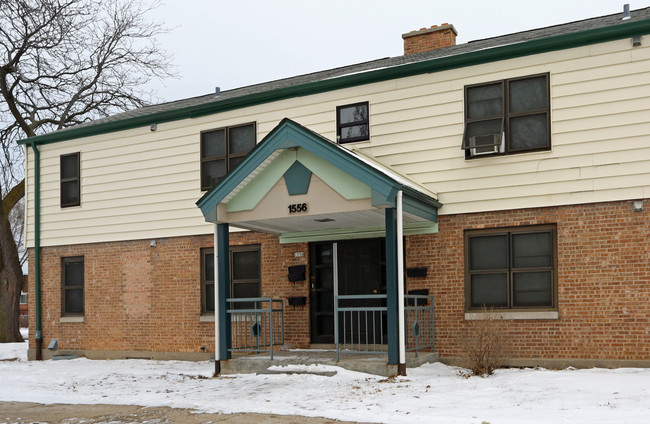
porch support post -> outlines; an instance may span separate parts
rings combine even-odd
[[[231,333],[230,316],[227,314],[228,304],[227,300],[230,296],[229,250],[229,224],[215,224],[215,235],[214,247],[215,279],[215,375],[219,375],[221,371],[221,366],[220,361],[230,359],[231,355],[229,350],[232,346]]]
[[[404,272],[403,229],[402,191],[400,190],[397,194],[396,204],[397,226],[396,238],[397,244],[397,262],[398,314],[399,353],[399,357],[398,374],[402,376],[406,376],[406,341],[405,339],[406,333],[404,301],[405,297]]]
[[[397,243],[397,216],[395,208],[385,208],[385,217],[386,239],[385,238],[386,260],[387,325],[388,335],[388,364],[393,365],[399,365],[398,304],[398,293],[397,270],[398,266]]]

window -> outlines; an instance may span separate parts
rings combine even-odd
[[[462,146],[467,158],[485,155],[496,155],[550,149],[549,74],[539,75],[465,87],[465,126]]]
[[[260,246],[237,246],[230,249],[231,296],[234,298],[249,298],[261,296],[261,269]],[[236,308],[252,308],[254,304],[248,303],[238,303],[232,306]]]
[[[60,206],[63,207],[80,206],[80,152],[60,156]]]
[[[536,226],[504,229],[466,231],[465,238],[466,310],[479,309],[483,307],[518,309],[544,309],[555,308],[556,276],[556,226]]]
[[[230,249],[230,261],[231,297],[236,298],[243,298],[260,297],[261,293],[261,266],[260,247],[256,245],[254,246],[232,246]],[[202,313],[206,314],[214,313],[215,309],[214,300],[215,280],[214,252],[213,248],[201,249],[202,261]],[[250,308],[254,305],[245,303],[237,303],[232,305],[235,308]]]
[[[369,102],[360,103],[342,106],[337,107],[337,140],[340,144],[365,140],[369,140]]]
[[[256,145],[256,128],[255,123],[252,123],[243,125],[218,129],[201,133],[201,190],[210,190],[220,182],[225,176],[229,172],[235,168],[239,163],[243,161],[247,154]]]
[[[62,279],[63,283],[62,288],[62,315],[84,315],[84,257],[62,258]]]
[[[214,281],[215,272],[214,261],[214,252],[213,248],[207,248],[205,249],[201,249],[201,287],[202,309],[202,314],[207,314],[205,313],[213,314],[215,310],[214,299],[214,290],[215,286]]]
[[[22,291],[21,292],[19,302],[20,305],[24,305],[27,304],[27,293]]]

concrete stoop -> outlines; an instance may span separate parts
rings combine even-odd
[[[276,374],[280,373],[297,374],[309,374],[329,376],[335,375],[337,371],[332,371],[301,369],[294,369],[292,365],[320,365],[337,366],[349,370],[387,377],[397,374],[397,365],[387,364],[387,354],[381,354],[340,353],[340,361],[336,362],[336,352],[323,350],[290,350],[274,352],[273,360],[268,353],[260,354],[238,355],[227,361],[222,361],[221,366],[222,374],[244,374],[248,373],[265,374]],[[417,356],[411,352],[407,352],[406,368],[414,368],[427,363],[439,362],[439,353],[419,352]],[[284,371],[282,367],[288,368]]]

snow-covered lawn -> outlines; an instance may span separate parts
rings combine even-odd
[[[26,343],[15,344],[0,344],[0,359],[19,357],[14,361],[0,361],[0,400],[47,403],[125,404],[187,408],[205,412],[252,412],[325,417],[363,422],[464,423],[643,423],[650,422],[650,369],[599,369],[554,371],[539,369],[514,369],[500,370],[490,378],[464,377],[462,369],[432,363],[409,371],[406,378],[387,379],[328,366],[311,366],[316,371],[337,371],[332,377],[306,374],[240,375],[210,378],[215,364],[207,362],[128,360],[97,361],[82,359],[35,362],[26,361]],[[308,370],[304,367],[284,368],[274,367],[278,370]]]

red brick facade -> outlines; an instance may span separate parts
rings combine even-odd
[[[650,353],[650,225],[647,200],[643,212],[635,212],[631,201],[444,216],[439,217],[439,234],[432,236],[426,235],[407,237],[407,267],[429,266],[429,276],[425,281],[407,278],[407,289],[428,287],[435,296],[436,347],[442,357],[453,357],[461,355],[458,339],[465,327],[464,312],[464,230],[472,229],[551,224],[557,224],[558,274],[558,304],[559,320],[508,320],[509,356],[516,358],[649,360]]]
[[[54,338],[58,339],[59,350],[99,350],[122,351],[187,352],[214,352],[214,322],[201,322],[201,290],[200,249],[213,246],[213,234],[201,236],[156,239],[155,247],[151,247],[151,240],[130,241],[42,248],[42,328],[45,347]],[[287,266],[305,264],[308,257],[307,244],[279,245],[276,237],[264,234],[240,232],[230,234],[231,245],[261,244],[262,280],[262,295],[284,298],[291,296],[308,296],[308,283],[287,283]],[[83,256],[85,269],[85,310],[83,322],[61,322],[61,257]],[[307,347],[309,343],[308,306],[289,306],[285,303],[284,311],[286,343],[292,346]],[[31,320],[30,349],[35,349],[35,320]],[[33,276],[33,250],[30,250],[30,270]],[[304,252],[304,257],[294,259],[293,252]],[[35,283],[30,276],[30,290]]]
[[[459,339],[465,328],[464,231],[471,229],[553,224],[557,225],[558,275],[558,319],[507,321],[509,356],[515,358],[628,360],[649,360],[650,356],[650,225],[647,200],[643,211],[635,212],[631,201],[441,216],[438,234],[406,237],[407,267],[428,267],[427,278],[406,278],[407,289],[427,288],[435,297],[436,349],[443,358],[460,356]],[[213,235],[157,239],[155,247],[147,240],[42,248],[42,319],[44,347],[54,338],[58,339],[60,350],[87,350],[177,352],[214,352],[214,323],[201,321],[200,278],[200,248],[213,246]],[[309,347],[309,306],[288,306],[287,296],[309,296],[309,282],[288,283],[287,266],[309,263],[308,244],[279,244],[277,237],[258,233],[231,233],[231,245],[261,244],[262,296],[285,299],[285,343],[292,347]],[[85,256],[85,322],[61,322],[61,257]],[[34,293],[33,249],[30,253],[30,293]],[[34,349],[35,319],[30,321],[30,348]],[[304,252],[304,257],[294,257],[294,252]],[[29,296],[31,311],[35,296]]]

